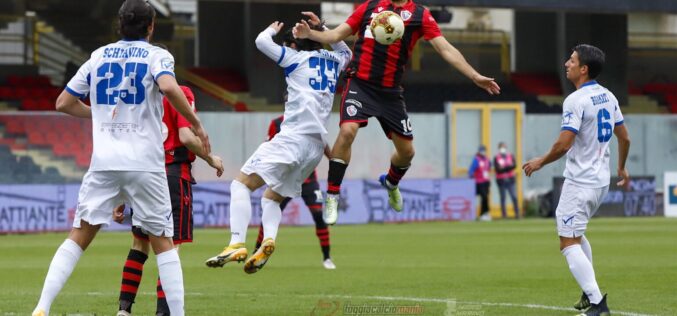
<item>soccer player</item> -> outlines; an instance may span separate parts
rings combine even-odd
[[[436,22],[428,9],[410,0],[367,0],[345,22],[330,31],[320,32],[310,29],[307,22],[302,21],[294,26],[294,35],[299,38],[306,38],[323,43],[334,43],[342,40],[355,33],[358,37],[354,45],[354,56],[346,72],[347,81],[343,95],[341,110],[340,130],[333,148],[328,173],[328,186],[324,217],[328,224],[336,223],[338,216],[338,204],[341,184],[351,156],[351,147],[359,128],[366,126],[370,117],[376,117],[387,137],[391,139],[395,148],[387,174],[381,176],[379,182],[388,190],[390,206],[396,211],[402,211],[403,201],[397,185],[410,167],[414,154],[412,125],[407,114],[401,83],[404,71],[416,42],[422,37],[430,43],[442,58],[490,94],[498,94],[500,89],[493,79],[481,75],[468,64],[461,53],[444,38]],[[372,17],[385,10],[393,11],[401,16],[405,24],[405,33],[402,39],[388,46],[380,44],[374,40],[369,27]],[[302,12],[311,16],[312,12]]]
[[[285,69],[288,94],[281,131],[270,141],[262,143],[242,167],[241,172],[231,184],[230,224],[231,238],[229,245],[218,255],[207,260],[206,265],[210,267],[221,267],[229,261],[244,261],[247,257],[245,242],[247,229],[251,216],[251,192],[264,185],[269,185],[261,200],[264,239],[260,248],[245,262],[244,271],[253,274],[263,267],[275,249],[275,240],[281,218],[280,203],[287,197],[295,197],[301,194],[303,180],[309,176],[321,159],[325,145],[323,137],[327,134],[326,123],[329,117],[339,75],[350,60],[351,52],[348,46],[342,42],[332,45],[333,53],[322,49],[322,44],[309,40],[296,40],[293,48],[276,44],[271,37],[280,32],[283,24],[276,21],[258,35],[256,43],[258,49]],[[317,25],[318,30],[323,26]]]
[[[192,186],[195,182],[191,172],[192,162],[196,159],[196,154],[214,168],[218,177],[222,175],[224,169],[221,158],[212,154],[204,154],[199,138],[191,131],[191,124],[174,109],[166,97],[163,100],[163,124],[165,164],[170,195],[174,230],[173,243],[178,252],[180,244],[192,242],[193,223],[192,214]],[[143,232],[142,227],[132,226],[132,232],[134,236],[132,246],[127,257],[123,270],[119,300],[119,310],[117,316],[129,316],[141,281],[144,264],[148,257],[150,246],[147,234]],[[169,311],[160,279],[158,277],[157,292],[157,305],[156,316],[169,315]],[[190,105],[195,110],[195,98],[191,89],[185,86],[180,86]],[[120,223],[124,217],[122,213],[124,206],[118,208],[114,218]]]
[[[613,133],[617,137],[619,146],[617,175],[622,179],[616,184],[623,187],[629,183],[629,175],[625,165],[629,150],[630,141],[616,97],[608,90],[595,81],[603,67],[605,55],[601,50],[591,45],[582,44],[573,48],[571,56],[565,64],[567,79],[575,85],[577,90],[567,97],[563,106],[563,118],[559,137],[547,154],[529,161],[522,167],[526,175],[530,176],[544,166],[559,159],[566,154],[565,180],[556,212],[557,227],[560,240],[560,249],[567,261],[571,272],[583,291],[582,298],[573,306],[580,310],[588,308],[582,315],[609,315],[606,299],[606,295],[602,295],[596,280],[593,268],[591,247],[585,235],[588,222],[598,209],[608,191],[610,181],[609,158],[609,143]]]
[[[301,195],[306,205],[310,211],[314,221],[316,230],[316,234],[320,242],[321,249],[323,256],[323,268],[332,270],[337,269],[330,256],[330,244],[329,229],[322,216],[322,206],[323,198],[317,178],[316,172],[314,169],[310,176],[303,182]],[[280,132],[284,116],[279,116],[270,122],[268,133],[268,141],[272,140],[275,135]],[[254,252],[262,245],[264,233],[263,230],[263,225],[260,225],[259,232]],[[286,46],[295,46],[293,36],[288,32],[284,42]],[[287,196],[280,205],[282,212],[291,199]],[[325,143],[324,152],[325,156],[329,157],[329,148]]]
[[[170,53],[148,43],[154,29],[155,11],[145,0],[126,0],[119,10],[119,32],[123,40],[103,46],[92,53],[90,59],[83,64],[56,101],[56,110],[75,116],[92,119],[94,147],[90,167],[83,179],[72,231],[55,253],[48,270],[40,298],[33,315],[48,315],[53,301],[73,271],[81,255],[91,242],[102,225],[108,225],[112,218],[111,210],[123,201],[129,203],[136,211],[132,218],[133,224],[142,228],[149,236],[151,246],[156,255],[159,273],[171,314],[175,316],[184,315],[184,295],[182,271],[179,256],[172,243],[173,224],[167,179],[163,163],[161,91],[184,117],[190,122],[206,153],[210,152],[208,137],[198,117],[194,114],[174,77],[174,59]],[[79,100],[89,94],[92,106],[88,107]]]

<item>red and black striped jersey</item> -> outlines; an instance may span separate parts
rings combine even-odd
[[[281,131],[281,125],[284,119],[284,115],[282,115],[272,120],[271,121],[268,130],[268,141],[272,140],[275,135]],[[316,171],[313,171],[310,176],[306,179],[305,179],[304,183],[308,183],[313,181],[317,181]]]
[[[438,25],[428,9],[410,0],[403,6],[395,6],[391,0],[368,0],[359,6],[346,22],[358,37],[354,45],[352,60],[347,71],[348,74],[383,87],[390,88],[400,86],[403,74],[416,42],[422,37],[427,41],[442,35]],[[384,11],[393,11],[401,16],[405,25],[405,33],[401,40],[397,41],[390,45],[381,45],[373,39],[369,26],[373,17]]]
[[[192,126],[170,103],[165,96],[163,102],[164,113],[163,118],[163,133],[166,133],[164,143],[166,172],[168,176],[176,176],[188,181],[194,182],[191,171],[191,164],[196,158],[195,154],[191,152],[181,143],[179,135],[179,129]],[[194,100],[194,95],[190,88],[181,85],[181,88],[194,111],[195,111]]]

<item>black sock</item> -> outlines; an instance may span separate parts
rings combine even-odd
[[[316,211],[311,213],[315,223],[316,230],[316,234],[319,240],[323,256],[323,260],[330,259],[330,249],[329,230],[327,225],[324,221],[322,217],[322,211]]]
[[[327,193],[332,194],[340,194],[340,187],[343,179],[345,175],[345,172],[347,168],[347,164],[339,159],[331,159],[329,163],[328,182],[328,186]]]
[[[143,272],[143,266],[148,257],[149,256],[139,250],[130,249],[128,256],[123,269],[123,273],[119,298],[120,303],[119,310],[124,310],[131,313],[132,304],[134,303]]]
[[[409,168],[409,166],[403,167],[398,167],[394,165],[391,162],[390,168],[387,174],[386,179],[392,186],[397,186],[402,178],[405,174]]]
[[[162,287],[160,278],[158,276],[157,286],[156,288],[157,292],[157,296],[156,315],[170,315],[170,311],[166,299],[165,294]]]

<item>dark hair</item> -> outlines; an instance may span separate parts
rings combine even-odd
[[[312,51],[324,48],[321,43],[308,39],[298,39],[294,37],[292,33],[292,29],[290,27],[285,33],[283,39],[283,45],[290,46],[293,42],[296,46],[296,50],[301,51]],[[321,24],[313,26],[312,24],[310,27],[311,29],[322,32],[324,29],[322,22]]]
[[[571,50],[577,52],[580,65],[582,66],[584,65],[588,66],[588,76],[590,79],[594,79],[601,73],[603,66],[605,62],[605,53],[600,49],[594,46],[586,44],[579,44]]]
[[[119,27],[118,32],[123,38],[131,40],[137,40],[146,38],[148,35],[148,28],[153,22],[156,14],[154,9],[146,0],[125,0],[120,8],[118,13],[119,21]]]

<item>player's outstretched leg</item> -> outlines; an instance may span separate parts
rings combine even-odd
[[[338,217],[338,208],[340,189],[341,184],[351,156],[351,147],[359,129],[360,125],[354,122],[345,122],[340,125],[340,130],[335,143],[332,149],[332,159],[330,159],[328,175],[328,186],[323,217],[324,221],[329,225],[336,224]]]
[[[251,203],[251,190],[244,184],[237,180],[233,180],[231,184],[231,202],[230,206],[231,240],[229,245],[218,255],[208,259],[205,263],[208,267],[221,267],[227,263],[232,261],[243,262],[247,257],[247,251],[245,247],[246,233],[251,217],[252,210]]]
[[[72,229],[68,237],[57,250],[50,264],[45,280],[39,301],[32,314],[34,316],[44,316],[49,315],[51,305],[58,294],[61,290],[72,273],[80,257],[94,238],[101,225],[91,225],[85,221],[81,221],[80,226]]]
[[[403,205],[403,200],[398,186],[401,179],[405,175],[409,168],[413,159],[415,152],[412,139],[393,133],[393,136],[392,140],[396,150],[391,159],[391,164],[388,173],[383,175],[379,179],[379,181],[383,187],[387,189],[389,197],[389,204],[394,210],[399,212],[402,211]]]
[[[262,215],[262,220],[264,235],[264,239],[260,248],[245,262],[244,271],[249,274],[255,273],[265,266],[275,249],[275,241],[281,220],[282,216],[280,206],[280,204],[285,198],[268,188],[261,199]]]

